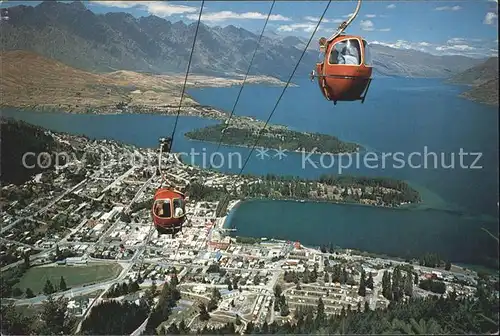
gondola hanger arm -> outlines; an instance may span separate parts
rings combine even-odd
[[[351,23],[356,17],[358,15],[361,5],[362,0],[358,0],[358,2],[355,11],[352,16],[350,16],[348,20],[341,23],[337,29],[337,30],[332,36],[327,39],[327,43],[331,42],[332,41],[337,37],[343,33],[344,31]]]

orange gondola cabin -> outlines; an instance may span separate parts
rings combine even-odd
[[[370,50],[367,42],[359,36],[345,35],[340,35],[328,42],[325,49],[323,61],[316,64],[316,73],[321,91],[326,99],[332,101],[336,104],[339,101],[353,101],[360,100],[363,104],[371,82],[372,64]]]
[[[155,227],[160,234],[173,234],[181,229],[186,218],[185,211],[185,195],[177,191],[165,188],[159,188],[154,195],[154,200],[152,210],[152,215]]]

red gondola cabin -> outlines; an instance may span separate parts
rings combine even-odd
[[[186,218],[185,211],[185,197],[182,193],[165,188],[159,188],[154,195],[154,200],[152,210],[152,215],[155,227],[159,233],[173,233],[179,231]]]
[[[316,63],[316,71],[320,88],[326,99],[332,101],[336,104],[337,101],[350,101],[361,100],[363,103],[371,81],[372,67],[372,62],[368,43],[359,36],[344,35],[340,35],[327,44],[323,63]]]

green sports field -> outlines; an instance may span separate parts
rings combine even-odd
[[[68,288],[80,286],[84,284],[96,283],[117,277],[123,269],[120,265],[113,263],[107,264],[94,264],[78,266],[62,266],[34,267],[29,269],[20,280],[16,287],[19,287],[24,293],[27,287],[31,289],[35,295],[41,293],[47,280],[50,280],[55,287],[59,287],[60,279],[63,275]]]

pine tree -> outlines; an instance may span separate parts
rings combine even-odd
[[[324,281],[325,283],[329,283],[330,281],[330,277],[328,272],[325,272],[324,277]]]
[[[30,258],[28,253],[26,253],[23,255],[24,259],[24,265],[25,269],[28,269],[30,266]]]
[[[365,273],[364,268],[361,272],[360,281],[360,283],[358,291],[358,295],[363,296],[363,297],[366,296],[366,284]]]
[[[411,297],[412,295],[413,297],[413,280],[412,273],[408,273],[407,276],[404,277],[404,294]]]
[[[26,288],[26,296],[27,298],[31,298],[35,296],[33,292],[30,288]]]
[[[55,292],[54,288],[51,282],[47,279],[43,289],[43,293],[46,295],[47,295],[51,294]]]
[[[67,286],[66,284],[63,276],[61,276],[60,281],[59,288],[61,291],[65,291],[67,290]]]
[[[397,301],[401,300],[403,296],[404,290],[403,292],[404,284],[402,277],[400,267],[396,267],[393,272],[392,277],[392,295],[394,300]]]
[[[372,290],[373,290],[374,284],[374,282],[373,277],[371,272],[370,271],[368,278],[366,282],[366,287],[371,289]]]
[[[388,271],[384,271],[382,281],[382,293],[385,298],[389,300],[392,300],[392,295],[391,280],[390,275]]]
[[[189,332],[189,331],[184,321],[184,320],[183,318],[179,324],[178,328],[181,334],[188,334]]]
[[[199,307],[200,311],[199,312],[199,316],[201,321],[208,321],[210,318],[210,316],[207,310],[207,308],[204,303],[200,303]]]
[[[323,302],[321,298],[319,298],[317,307],[316,320],[316,327],[322,326],[324,324],[326,316],[325,311],[325,307]]]

